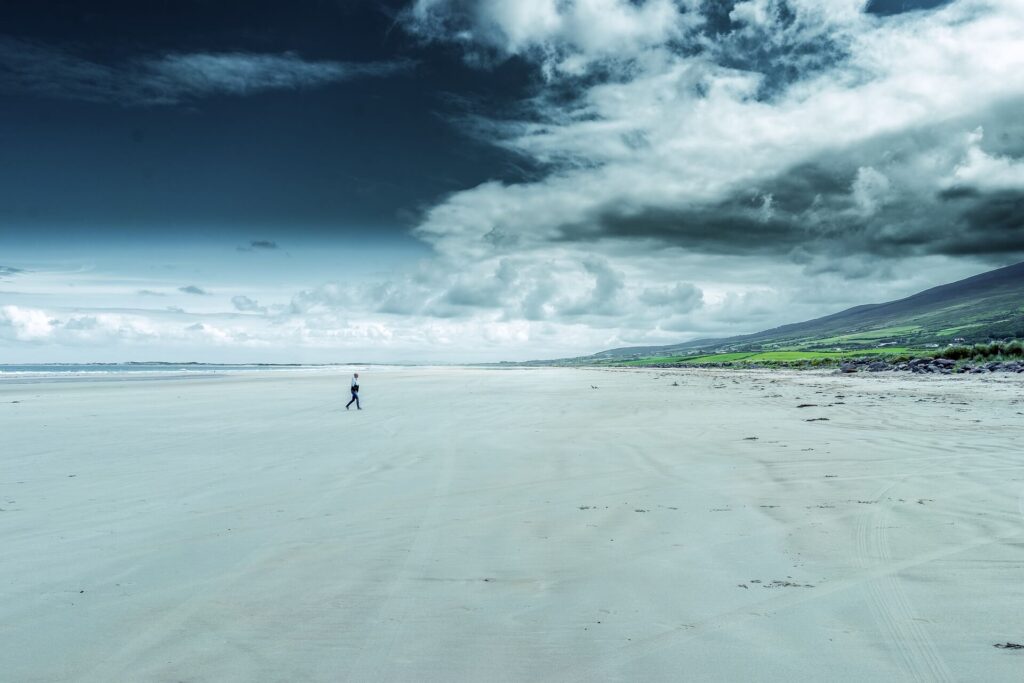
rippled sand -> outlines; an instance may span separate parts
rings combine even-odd
[[[928,377],[691,371],[418,369],[361,376],[365,411],[346,411],[348,376],[283,373],[151,381],[0,382],[0,668],[11,681],[660,680],[1020,680],[1024,654],[994,645],[1024,642],[1024,428],[1024,377]]]

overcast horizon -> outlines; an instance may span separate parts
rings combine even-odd
[[[272,2],[203,2],[192,0],[149,8],[126,2],[8,4],[0,14],[0,363],[153,361],[309,363],[511,361],[585,355],[613,347],[665,344],[752,332],[894,298],[1024,260],[1024,9],[1020,0],[518,0],[313,1],[296,8]]]

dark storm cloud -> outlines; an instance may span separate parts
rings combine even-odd
[[[267,54],[235,52],[168,53],[163,55],[135,57],[123,62],[109,64],[91,60],[64,49],[10,37],[0,37],[0,89],[9,92],[22,91],[49,97],[97,102],[113,102],[130,106],[172,105],[213,95],[244,96],[266,91],[311,88],[363,77],[386,76],[410,68],[411,62],[346,63],[335,61],[306,61],[295,53]]]
[[[931,197],[910,194],[894,197],[874,214],[866,217],[855,211],[851,193],[788,195],[785,202],[766,205],[770,193],[753,200],[746,192],[727,201],[707,206],[674,210],[652,209],[629,213],[611,212],[586,225],[563,227],[562,241],[595,241],[605,238],[631,239],[652,238],[667,246],[681,247],[693,252],[717,255],[732,254],[790,256],[797,262],[808,252],[838,257],[864,255],[893,259],[929,254],[958,255],[992,255],[1024,253],[1024,191],[983,192],[976,189],[961,188]],[[792,176],[781,178],[778,186],[788,189],[807,182],[806,167]],[[855,181],[856,173],[850,175],[851,184]]]
[[[724,200],[667,207],[625,207],[617,203],[580,222],[559,226],[554,243],[596,243],[603,239],[652,240],[659,244],[712,255],[738,254],[783,257],[821,271],[816,257],[898,259],[929,254],[984,256],[1024,255],[1024,189],[1004,185],[1024,176],[1024,155],[1018,155],[1024,126],[1012,113],[1015,108],[999,106],[981,118],[993,134],[966,133],[967,123],[956,122],[874,138],[849,149],[833,150],[730,193]],[[843,274],[853,279],[866,270],[857,268]]]
[[[704,206],[682,207],[677,209],[659,208],[645,208],[629,211],[611,209],[591,221],[562,227],[557,242],[580,242],[595,241],[606,238],[621,239],[638,239],[651,238],[666,245],[683,246],[694,251],[712,254],[769,254],[784,253],[801,242],[803,236],[787,220],[761,217],[763,211],[750,196],[737,196],[733,200]]]
[[[274,241],[266,240],[253,240],[249,242],[248,246],[241,246],[237,247],[237,251],[242,252],[251,252],[259,250],[277,250],[281,247]]]
[[[209,292],[197,286],[193,285],[189,285],[187,286],[179,287],[178,290],[183,293],[194,295],[209,295]]]
[[[722,201],[671,208],[624,208],[616,206],[583,223],[565,226],[560,231],[560,241],[592,241],[604,238],[651,238],[665,245],[676,246],[708,254],[780,255],[833,228],[839,228],[832,216],[808,220],[807,212],[849,202],[850,187],[856,176],[857,166],[823,159],[801,163],[773,178],[767,179],[754,187],[735,192]]]
[[[991,256],[1006,253],[1024,253],[1024,189],[1014,191],[1004,191],[985,194],[975,192],[947,198],[961,229],[952,234],[943,235],[938,242],[930,247],[932,251],[953,255]]]
[[[869,0],[865,10],[867,13],[885,16],[899,14],[907,12],[939,8],[948,4],[954,0]]]

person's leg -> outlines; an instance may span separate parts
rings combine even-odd
[[[352,403],[352,402],[357,401],[357,396],[356,394],[352,394],[352,398],[350,400],[346,405],[346,409],[350,409],[349,408]]]
[[[359,400],[359,395],[355,393],[354,397],[357,407],[357,409],[361,410],[361,406]]]

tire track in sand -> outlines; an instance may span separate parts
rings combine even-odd
[[[866,582],[871,609],[876,619],[889,635],[904,671],[911,679],[919,681],[953,681],[954,677],[927,631],[915,618],[915,614],[898,577],[898,572],[887,572]],[[930,468],[925,468],[920,471],[901,477],[880,490],[874,497],[872,508],[859,518],[856,535],[856,556],[861,567],[865,569],[890,565],[892,560],[888,529],[892,503],[887,495],[913,476],[921,474]]]
[[[393,661],[393,655],[406,640],[405,632],[416,604],[411,604],[418,592],[410,589],[410,577],[419,573],[414,570],[425,568],[437,546],[437,540],[445,525],[441,523],[440,516],[447,503],[452,484],[455,467],[455,453],[450,446],[444,452],[438,467],[432,495],[425,499],[426,508],[408,547],[405,559],[392,569],[375,615],[369,618],[359,656],[354,659],[343,680],[362,681],[392,680],[386,667]],[[445,443],[441,434],[435,442]]]

